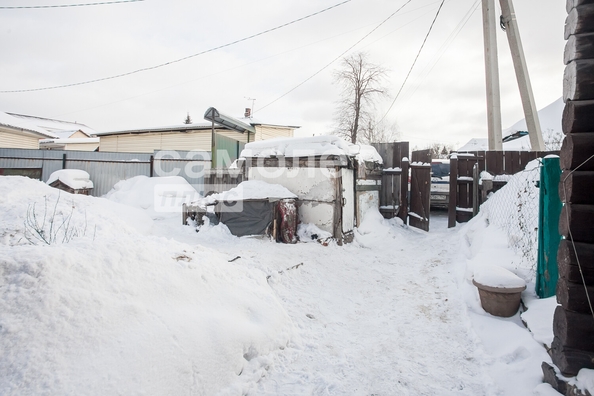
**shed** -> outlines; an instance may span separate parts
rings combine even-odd
[[[74,194],[90,195],[90,192],[93,188],[93,183],[90,179],[89,174],[85,171],[77,169],[62,169],[52,173],[46,183],[52,187]]]
[[[381,158],[374,147],[348,144],[338,137],[328,135],[303,138],[275,139],[247,144],[241,155],[244,160],[244,171],[248,180],[259,180],[282,185],[297,196],[298,217],[300,223],[313,224],[322,230],[330,233],[340,243],[352,240],[354,228],[365,213],[365,209],[379,206],[379,192],[381,181]],[[370,177],[372,172],[368,172],[368,167],[379,172],[376,180]]]
[[[295,200],[296,196],[281,185],[268,183],[261,181],[254,180],[242,182],[236,187],[224,192],[210,195],[183,207],[182,219],[184,223],[190,218],[201,225],[204,217],[218,221],[226,225],[234,236],[267,235],[279,242],[290,243],[296,243],[297,216]]]

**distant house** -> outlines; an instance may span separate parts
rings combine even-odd
[[[46,149],[75,150],[92,151],[97,150],[99,146],[99,138],[95,137],[96,132],[85,125],[74,122],[61,121],[39,117],[23,115],[12,113],[4,113],[0,112],[0,147],[9,148]]]
[[[13,116],[11,114],[0,112],[0,147],[5,148],[39,149],[39,143],[40,139],[52,138],[56,138],[57,136],[40,127]]]
[[[101,138],[99,151],[108,152],[152,153],[159,150],[200,151],[211,151],[213,147],[213,135],[216,155],[214,161],[219,163],[232,161],[238,158],[246,143],[280,137],[293,137],[294,130],[297,126],[276,125],[257,121],[249,117],[239,118],[228,116],[211,107],[205,112],[205,118],[209,121],[194,123],[152,128],[122,130],[97,133]]]

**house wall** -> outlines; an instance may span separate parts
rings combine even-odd
[[[31,136],[18,133],[14,133],[10,131],[4,129],[0,129],[0,147],[5,148],[12,148],[35,149],[39,149],[39,137]]]
[[[256,141],[265,140],[273,138],[288,137],[293,137],[293,128],[275,126],[261,125],[255,125],[256,133]]]
[[[156,150],[180,150],[187,151],[196,150],[211,151],[211,130],[196,130],[198,131],[178,132],[157,132],[136,134],[104,135],[100,137],[100,151],[109,152],[152,153]],[[243,142],[247,142],[247,135],[245,134],[227,130],[215,129],[215,133],[221,135]]]
[[[99,147],[99,143],[95,142],[91,143],[81,143],[69,144],[65,145],[64,150],[86,151],[94,151]]]
[[[86,138],[90,137],[88,136],[79,130],[79,131],[74,132],[73,134],[68,137],[70,138]]]

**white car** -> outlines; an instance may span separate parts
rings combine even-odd
[[[447,208],[449,203],[449,185],[450,161],[446,159],[434,159],[431,164],[431,192],[430,203],[431,207]]]

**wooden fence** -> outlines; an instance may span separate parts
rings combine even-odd
[[[456,222],[467,222],[478,212],[478,208],[483,201],[478,182],[481,172],[486,171],[494,176],[511,175],[523,171],[528,163],[533,160],[551,154],[558,154],[558,152],[499,151],[475,151],[477,152],[459,153],[450,159],[450,188],[448,212],[448,227],[455,227]],[[506,183],[494,181],[493,192]]]

